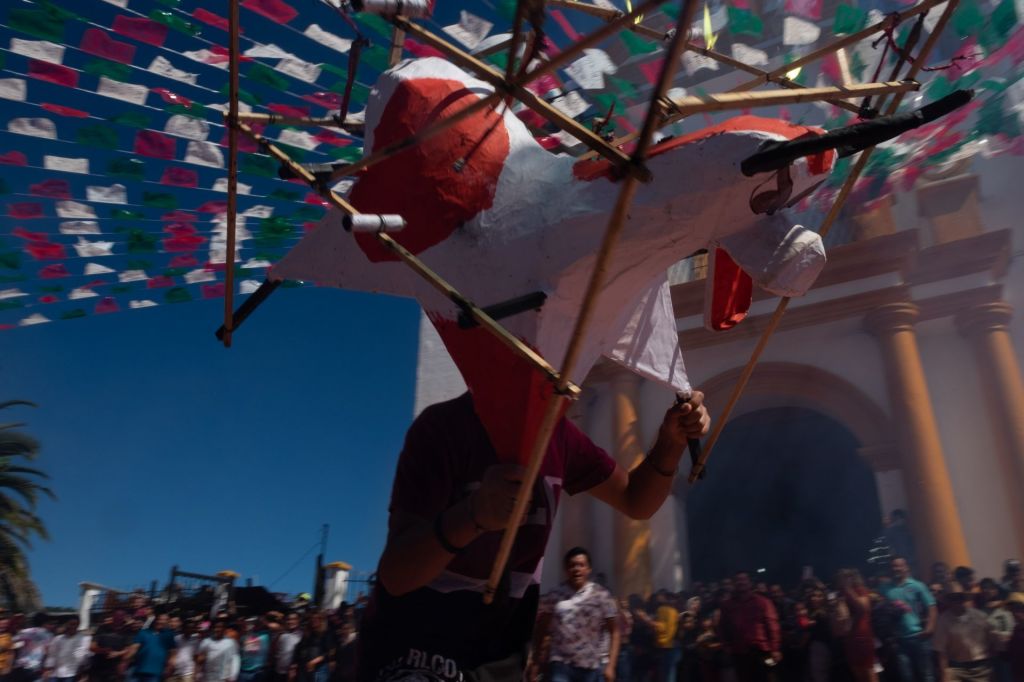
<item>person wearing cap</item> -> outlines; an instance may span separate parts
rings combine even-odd
[[[1007,651],[1012,681],[1024,680],[1024,593],[1016,592],[1010,594],[1006,601],[1006,606],[1014,617],[1015,625],[1013,632],[1007,646]]]
[[[971,606],[972,595],[958,583],[954,583],[946,595],[948,607],[938,618],[932,643],[938,659],[939,671],[945,682],[991,682],[993,670],[992,661],[993,629],[985,613]]]

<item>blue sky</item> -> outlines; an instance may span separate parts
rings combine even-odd
[[[38,409],[10,408],[44,444],[38,465],[50,473],[59,500],[40,509],[53,537],[30,552],[31,569],[48,605],[76,604],[79,580],[90,580],[118,588],[165,581],[171,565],[202,572],[231,568],[264,584],[274,581],[318,540],[321,523],[331,524],[328,560],[346,560],[360,570],[372,570],[383,544],[390,481],[405,429],[411,420],[418,309],[413,301],[326,289],[280,289],[238,332],[232,349],[224,349],[212,336],[221,319],[223,300],[141,310],[0,332],[0,376],[4,398],[23,398],[38,402]],[[306,591],[311,585],[312,556],[274,586],[275,590]]]

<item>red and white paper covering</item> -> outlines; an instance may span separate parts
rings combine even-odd
[[[558,367],[565,353],[618,189],[618,182],[606,161],[583,161],[545,151],[511,110],[503,107],[472,115],[441,134],[365,171],[349,197],[359,211],[403,215],[408,225],[395,238],[475,302],[484,306],[540,290],[548,295],[544,307],[501,320],[508,330]],[[602,354],[648,378],[685,392],[689,390],[666,278],[668,266],[703,248],[728,251],[739,267],[729,272],[727,285],[748,278],[773,291],[796,295],[806,290],[824,264],[824,250],[817,236],[781,217],[754,214],[749,199],[775,182],[772,173],[744,178],[738,165],[764,142],[806,135],[809,129],[779,121],[744,116],[691,136],[667,140],[652,148],[648,164],[655,179],[639,187],[609,267],[571,379],[580,383]],[[501,458],[525,461],[552,388],[549,381],[482,328],[462,329],[457,324],[459,309],[368,235],[344,232],[339,211],[330,211],[318,228],[304,237],[270,272],[270,279],[298,279],[325,285],[415,297],[422,304],[467,383],[480,416]],[[382,75],[372,93],[366,110],[367,148],[371,152],[419,130],[491,92],[492,88],[442,59],[428,58],[406,61]],[[822,180],[834,157],[825,158],[800,159],[792,170],[795,197]]]

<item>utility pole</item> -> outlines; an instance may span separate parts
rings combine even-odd
[[[322,524],[321,535],[320,550],[316,560],[313,595],[313,603],[320,607],[322,603],[324,591],[323,580],[323,565],[327,544],[329,532],[329,524]]]

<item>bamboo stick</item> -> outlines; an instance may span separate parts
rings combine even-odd
[[[638,180],[634,175],[627,175],[623,179],[617,200],[612,212],[565,355],[561,368],[562,381],[568,381],[578,359],[584,337],[605,279],[606,271],[612,252],[625,223],[629,209],[636,192]],[[485,604],[492,601],[510,556],[520,524],[526,513],[532,489],[546,454],[551,435],[562,413],[565,399],[556,383],[555,394],[548,404],[532,449],[512,514],[506,527],[484,593]],[[680,32],[674,35],[668,48],[657,85],[653,92],[639,141],[631,158],[631,163],[639,165],[643,162],[662,113],[663,96],[674,78],[680,56],[686,47],[685,33]],[[683,5],[681,14],[687,26],[697,8],[697,0],[681,0]]]
[[[612,9],[573,0],[547,0],[548,4],[552,6],[579,11],[606,21],[611,21],[618,18],[624,13],[620,10]],[[669,37],[668,33],[637,23],[631,23],[623,28],[656,40],[663,41]]]
[[[837,61],[839,68],[841,82],[840,85],[847,86],[855,83],[852,73],[850,69],[849,60],[845,48],[840,48],[836,53]]]
[[[400,257],[403,262],[513,351],[536,368],[550,381],[564,387],[564,391],[571,396],[579,394],[579,388],[561,376],[544,358],[509,332],[500,324],[451,285],[416,256],[403,247],[389,235],[382,232],[375,235],[378,242]],[[336,208],[350,215],[357,215],[359,211],[333,190],[320,190],[312,173],[271,142],[245,124],[239,124],[239,130],[259,144],[270,156],[289,167],[294,174],[301,178]]]
[[[706,112],[727,110],[758,106],[770,106],[821,101],[832,101],[847,98],[858,98],[876,94],[902,93],[919,89],[920,85],[913,81],[895,81],[878,83],[860,84],[843,87],[839,86],[830,86],[777,91],[744,92],[713,94],[702,96],[686,96],[670,99],[673,117],[681,117]]]
[[[402,56],[405,37],[405,32],[399,28],[395,27],[392,33],[392,36],[388,62],[389,66],[393,67],[398,64]]]
[[[604,156],[625,172],[636,176],[643,181],[647,181],[651,178],[650,172],[646,167],[637,165],[621,150],[611,145],[588,128],[567,116],[519,83],[506,81],[502,75],[480,60],[420,26],[396,16],[393,21],[408,33],[413,35],[441,51],[459,65],[472,70],[480,77],[501,91],[514,97],[525,105],[543,116],[557,127],[575,137],[585,145]]]
[[[511,82],[516,72],[517,54],[521,37],[522,25],[524,18],[526,0],[517,0],[512,36],[509,42],[508,52],[507,56],[505,77],[506,81]]]
[[[228,172],[226,218],[225,283],[224,308],[224,333],[222,339],[224,346],[230,348],[232,341],[234,305],[234,265],[236,242],[237,203],[239,86],[239,0],[229,0],[229,101],[227,114],[228,144]]]
[[[688,480],[691,484],[698,480],[731,414],[743,393],[768,341],[776,330],[790,301],[790,297],[782,297],[753,351],[717,420],[715,427],[705,443],[702,453],[691,469]],[[826,236],[837,218],[856,182],[876,147],[870,147],[861,153],[841,188],[819,231],[822,238]],[[906,76],[909,80],[916,77],[933,49],[960,0],[950,0],[918,56],[912,64]],[[897,111],[905,92],[897,92],[893,97],[884,115],[891,115]]]
[[[325,117],[296,117],[277,114],[271,114],[250,112],[250,113],[238,113],[238,121],[246,123],[261,123],[269,125],[282,125],[324,127],[333,127],[347,129],[347,125],[340,114],[335,116]]]

